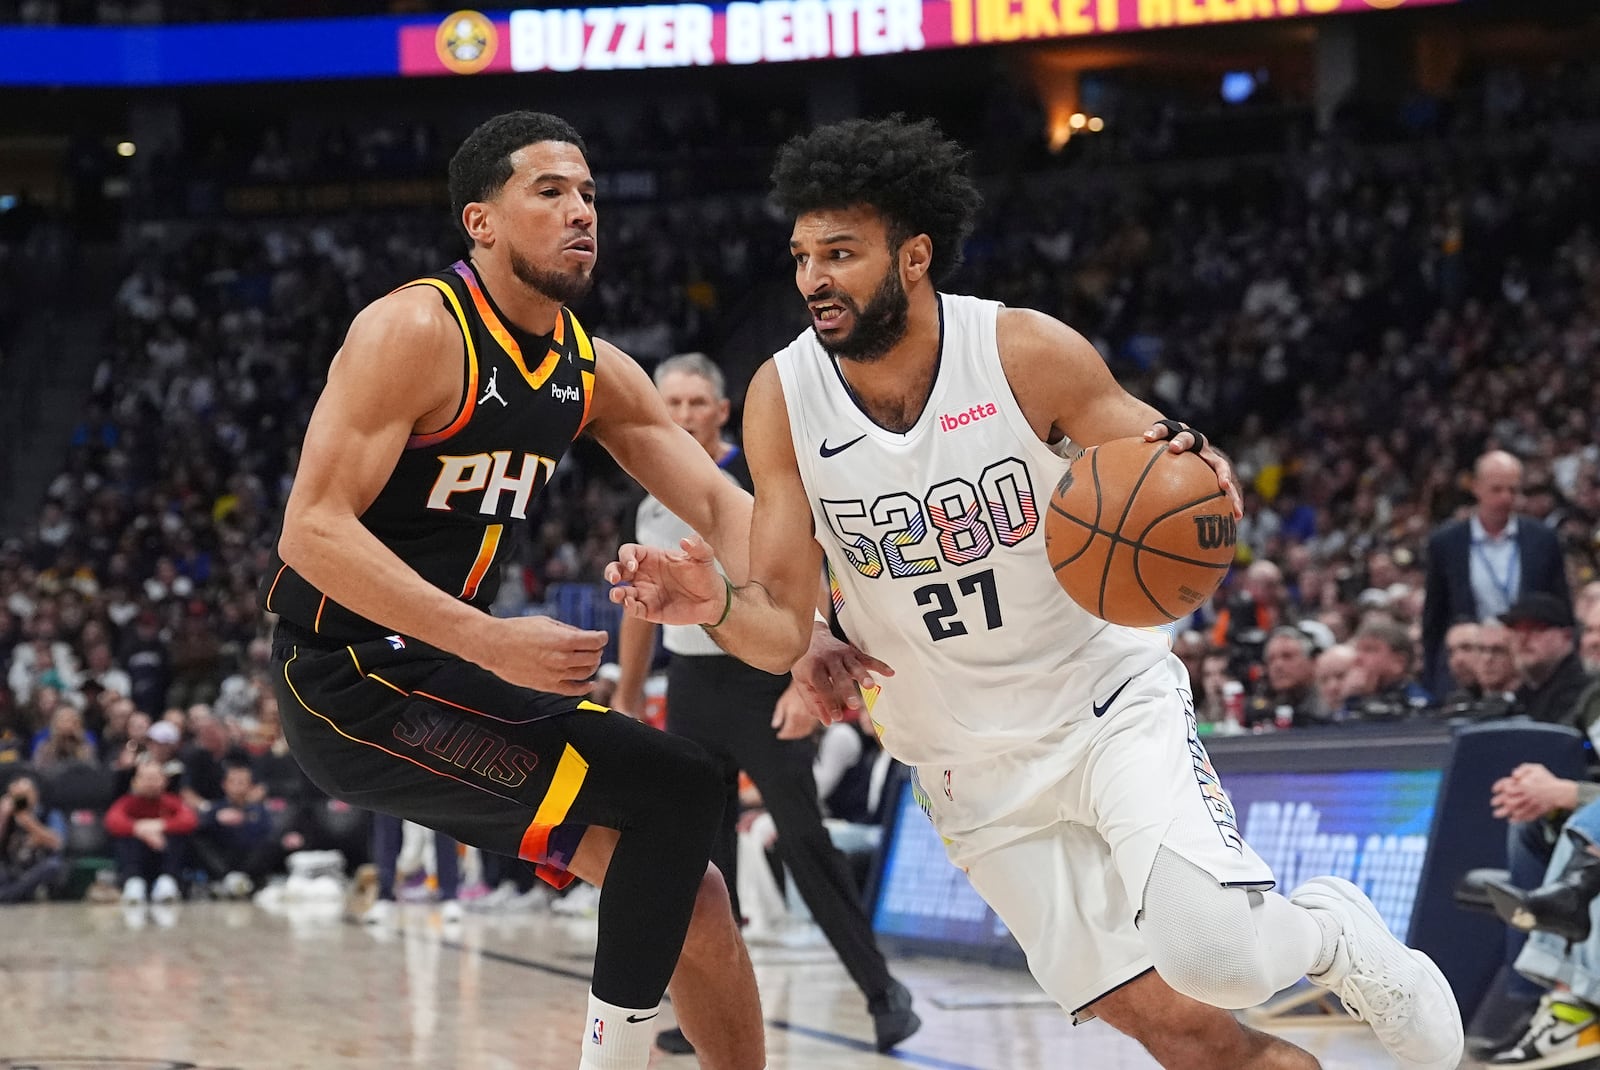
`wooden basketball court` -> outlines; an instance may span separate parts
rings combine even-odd
[[[548,914],[471,915],[461,924],[444,926],[435,907],[402,906],[395,927],[376,930],[340,920],[338,904],[273,913],[247,903],[200,903],[129,911],[117,905],[56,904],[0,908],[0,1070],[515,1070],[576,1067],[595,923]],[[863,1002],[826,944],[752,948],[763,996],[771,1070],[863,1070],[901,1065],[939,1070],[1149,1070],[1156,1065],[1134,1044],[1096,1022],[1075,1029],[1024,974],[935,958],[894,961],[895,972],[915,992],[925,1028],[892,1056],[876,1055]],[[1332,1022],[1288,1027],[1284,1034],[1319,1056],[1327,1070],[1391,1068],[1363,1026]],[[654,1068],[694,1070],[694,1057],[656,1054]]]

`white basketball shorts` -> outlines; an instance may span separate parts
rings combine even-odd
[[[1187,674],[1178,658],[1171,657],[1094,697],[1098,723],[1065,725],[1058,740],[1046,740],[1024,757],[1007,756],[948,769],[919,768],[926,806],[953,863],[965,869],[973,886],[1001,917],[1027,954],[1030,970],[1049,995],[1081,1021],[1085,1007],[1153,967],[1135,922],[1158,848],[1164,845],[1227,885],[1267,888],[1275,883],[1268,865],[1242,840],[1232,806],[1197,735]],[[978,811],[991,816],[974,828],[963,817]],[[1040,763],[1060,773],[1040,781]]]

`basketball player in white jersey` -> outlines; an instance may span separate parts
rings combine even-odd
[[[713,570],[710,548],[695,538],[671,552],[626,545],[607,571],[626,610],[661,622],[703,624],[731,654],[773,673],[789,669],[823,692],[863,662],[884,680],[864,690],[885,749],[917,770],[920,800],[959,865],[1020,941],[1036,979],[1077,1021],[1097,1016],[1139,1040],[1168,1070],[1305,1070],[1319,1065],[1306,1051],[1241,1026],[1227,1010],[1254,1006],[1304,976],[1333,990],[1406,1069],[1453,1070],[1463,1054],[1461,1018],[1449,985],[1431,961],[1393,937],[1364,893],[1339,878],[1314,878],[1284,898],[1263,861],[1242,841],[1233,810],[1195,733],[1191,684],[1163,634],[1111,625],[1084,612],[1058,589],[1045,554],[1039,508],[1066,469],[1068,449],[1136,435],[1199,451],[1240,510],[1231,466],[1202,436],[1122,391],[1086,340],[1049,317],[935,289],[956,263],[979,198],[964,170],[964,154],[930,124],[889,119],[827,125],[786,145],[774,170],[776,201],[792,215],[795,276],[814,326],[760,369],[747,392],[745,444],[756,493],[748,583],[735,589]],[[811,611],[823,550],[831,570],[833,606],[845,634],[870,660],[838,657]]]

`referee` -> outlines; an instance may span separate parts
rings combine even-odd
[[[847,863],[825,831],[812,768],[816,750],[809,732],[797,740],[780,737],[809,728],[810,718],[797,698],[786,695],[791,678],[769,674],[729,656],[698,626],[666,626],[664,643],[671,656],[668,672],[668,731],[700,744],[722,772],[727,798],[711,857],[725,878],[736,918],[742,917],[736,889],[736,824],[739,812],[738,780],[741,769],[753,780],[778,830],[778,851],[803,900],[868,1002],[879,1052],[887,1052],[921,1027],[908,990],[891,976],[859,899]],[[702,353],[670,357],[658,366],[653,377],[673,419],[700,443],[729,479],[748,490],[752,483],[742,449],[722,436],[730,411],[722,371]],[[643,685],[653,655],[656,624],[624,615],[619,643],[620,681],[614,698],[617,709],[641,713]],[[637,543],[673,548],[692,531],[649,495],[637,509]],[[676,1028],[659,1034],[657,1044],[667,1052],[688,1053],[694,1049]]]

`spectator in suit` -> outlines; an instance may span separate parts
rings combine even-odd
[[[1511,632],[1513,656],[1520,676],[1514,710],[1540,722],[1572,725],[1584,730],[1588,723],[1581,723],[1576,701],[1588,685],[1588,677],[1578,656],[1574,636],[1575,623],[1569,603],[1553,595],[1537,593],[1521,597],[1500,619]]]
[[[1464,619],[1479,620],[1504,614],[1522,594],[1544,591],[1571,605],[1562,552],[1555,532],[1532,518],[1516,516],[1514,510],[1522,485],[1522,463],[1508,452],[1493,450],[1480,457],[1475,465],[1471,489],[1478,502],[1470,517],[1441,525],[1429,539],[1423,623],[1423,685],[1434,694],[1447,694],[1453,686],[1444,651],[1444,637],[1450,623]]]

